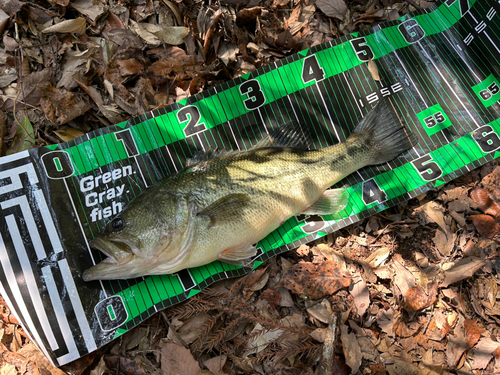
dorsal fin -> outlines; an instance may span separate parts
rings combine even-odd
[[[214,149],[214,150],[210,149],[206,151],[203,150],[199,151],[193,155],[193,157],[186,159],[186,167],[192,166],[203,161],[205,161],[209,160],[228,155],[229,154],[236,153],[239,151],[230,151]]]
[[[309,135],[297,121],[291,121],[273,130],[265,137],[251,148],[254,149],[268,147],[288,147],[302,149],[308,149],[312,144],[312,142]]]

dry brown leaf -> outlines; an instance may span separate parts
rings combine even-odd
[[[309,334],[313,337],[316,341],[324,343],[326,338],[327,333],[327,329],[325,328],[318,328]]]
[[[108,356],[104,357],[105,365],[106,363],[107,368],[111,370],[110,373],[118,373],[118,371],[126,375],[146,375],[146,371],[144,369],[140,364],[140,360],[137,362],[129,358],[113,355],[115,356]]]
[[[493,357],[493,353],[500,348],[500,343],[492,340],[491,338],[482,338],[477,344],[475,348],[472,351],[474,358],[472,362],[472,369],[482,369],[486,368],[486,367]]]
[[[40,103],[45,116],[50,121],[58,125],[62,125],[83,114],[91,108],[90,104],[76,97],[75,94],[64,89],[58,89],[54,87],[49,83],[41,83],[38,88],[42,94],[41,102]]]
[[[393,328],[395,320],[395,314],[394,310],[391,308],[387,310],[380,310],[376,317],[376,320],[378,324],[382,331],[386,333],[389,337],[394,337],[394,330]]]
[[[74,33],[78,35],[84,34],[86,30],[86,20],[80,17],[75,19],[65,20],[58,23],[54,25],[48,27],[42,30],[43,33]]]
[[[478,204],[478,208],[484,213],[492,216],[496,218],[500,218],[500,204],[497,202],[492,200],[488,191],[480,187],[476,187],[470,194],[471,198]]]
[[[183,26],[163,26],[146,23],[138,23],[130,19],[131,26],[130,24],[131,29],[135,32],[147,43],[151,45],[158,45],[162,42],[172,45],[178,45],[184,43],[184,38],[189,33],[189,29]]]
[[[29,359],[31,362],[35,363],[42,373],[49,373],[55,375],[65,375],[65,372],[53,366],[41,351],[32,343],[27,343],[29,344],[23,346],[17,353],[24,357]]]
[[[392,358],[388,361],[389,363],[385,366],[390,375],[424,375],[417,366],[412,363],[403,360],[398,358]]]
[[[488,278],[485,284],[485,293],[491,306],[494,307],[496,303],[496,298],[498,289],[498,285],[496,281],[496,278],[492,277],[491,277],[489,278]]]
[[[446,353],[448,365],[453,368],[456,367],[461,357],[465,350],[469,349],[468,341],[465,335],[465,331],[464,326],[465,319],[460,315],[457,325],[454,327],[453,332],[449,334],[448,338],[448,342],[446,348]]]
[[[376,81],[380,81],[380,77],[378,69],[376,64],[371,58],[368,62],[368,70],[369,70],[371,74],[373,79]]]
[[[348,10],[347,6],[344,0],[317,0],[316,5],[324,14],[330,17],[336,18],[340,20],[343,20]]]
[[[420,207],[430,221],[435,222],[440,227],[441,233],[437,232],[434,241],[440,253],[445,256],[449,256],[454,248],[454,239],[455,235],[448,224],[446,223],[444,215],[444,208],[435,201],[431,201]]]
[[[340,289],[349,286],[351,283],[350,275],[337,264],[331,261],[326,261],[318,266],[310,263],[299,263],[295,265],[289,270],[285,272],[280,282],[280,284],[289,290],[297,294],[305,294],[312,300],[320,299],[326,296],[332,295]]]
[[[204,364],[213,374],[217,375],[222,373],[222,369],[225,363],[226,363],[227,357],[226,355],[219,355],[221,356],[214,357],[209,359],[204,362]]]
[[[330,305],[329,300],[325,298],[319,303],[315,303],[311,301],[306,301],[307,310],[310,315],[316,319],[324,323],[329,324],[332,322],[333,316],[332,317],[333,312]]]
[[[481,268],[485,265],[485,261],[479,258],[473,257],[469,257],[460,260],[450,269],[444,272],[445,278],[439,287],[447,287],[452,284],[459,281],[470,277]]]
[[[3,34],[4,29],[7,24],[8,21],[10,17],[1,9],[0,10],[0,35]]]
[[[465,332],[468,342],[469,347],[473,347],[479,340],[482,333],[485,332],[485,329],[478,327],[475,321],[468,319],[467,318],[464,322],[464,326]]]
[[[245,353],[246,357],[251,354],[258,353],[262,352],[270,343],[278,339],[284,332],[282,329],[267,329],[263,327],[260,323],[257,323],[251,333],[252,337],[247,344],[247,349]]]
[[[204,325],[210,317],[207,313],[199,313],[188,319],[178,330],[177,328],[177,333],[182,339],[186,344],[190,344],[196,340],[200,335],[204,327]],[[168,334],[168,338],[177,343],[182,344],[178,342],[177,336],[171,330],[174,328],[170,328]]]
[[[69,127],[63,127],[59,129],[54,131],[54,132],[63,142],[67,142],[74,139],[84,135],[84,133],[79,130]]]
[[[353,296],[354,300],[357,310],[359,316],[362,317],[370,305],[370,294],[367,286],[365,282],[358,272],[353,276],[351,285],[349,287],[349,293]]]
[[[400,291],[403,297],[409,289],[415,286],[415,276],[405,267],[401,263],[396,260],[394,260],[391,267],[395,269],[394,278],[394,283]]]
[[[3,364],[0,370],[0,375],[17,375],[18,373],[16,367],[13,365],[6,363],[7,364]]]
[[[179,374],[194,375],[203,374],[198,363],[194,358],[189,349],[187,349],[174,343],[163,343],[161,349],[161,368],[163,375],[177,375]]]
[[[437,283],[434,282],[428,285],[428,290],[426,291],[420,286],[416,286],[412,288],[408,289],[404,296],[404,302],[403,307],[406,311],[411,312],[415,312],[423,309],[433,305],[436,300],[437,290]]]
[[[108,370],[105,363],[104,358],[104,356],[102,356],[99,361],[99,362],[95,368],[90,371],[90,375],[102,375]]]
[[[346,363],[351,369],[351,373],[353,374],[357,373],[362,362],[362,358],[361,348],[354,333],[348,333],[348,326],[342,323],[340,329],[341,327],[341,339],[344,355],[346,359]]]
[[[488,215],[471,215],[470,218],[472,220],[475,227],[480,235],[486,238],[496,240],[494,241],[500,242],[500,225],[496,222],[494,218]]]
[[[71,6],[75,9],[80,13],[88,17],[93,25],[95,25],[98,18],[102,15],[108,10],[108,6],[102,1],[98,0],[74,0],[71,2]]]

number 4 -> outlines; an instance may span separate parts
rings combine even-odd
[[[308,83],[314,80],[317,82],[323,79],[325,75],[324,71],[320,66],[315,54],[304,59],[303,62],[302,79],[304,84]]]

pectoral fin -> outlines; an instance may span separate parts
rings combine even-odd
[[[334,189],[325,191],[323,195],[317,201],[302,212],[302,214],[313,215],[324,215],[333,214],[338,212],[342,210],[347,206],[348,200],[348,195],[346,189],[340,188],[342,189]]]
[[[250,266],[252,262],[252,258],[256,256],[258,250],[252,245],[241,245],[243,246],[232,248],[226,249],[219,253],[218,258],[223,262],[235,265],[242,266]]]
[[[197,213],[197,216],[207,216],[210,220],[209,227],[217,226],[228,222],[234,220],[234,218],[240,215],[242,210],[247,207],[250,201],[250,196],[243,193],[234,194],[228,195],[218,200]]]

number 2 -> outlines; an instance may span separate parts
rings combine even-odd
[[[185,123],[187,120],[188,122],[184,129],[184,132],[187,137],[191,136],[195,134],[203,131],[207,129],[205,123],[199,123],[201,116],[199,110],[196,106],[187,106],[180,109],[177,113],[177,117],[180,124]]]

